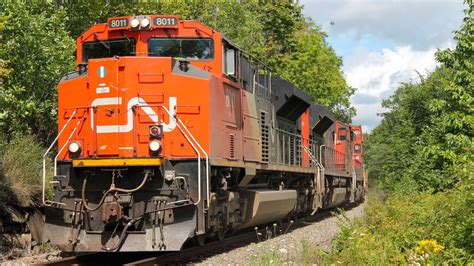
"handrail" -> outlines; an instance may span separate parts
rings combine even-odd
[[[304,145],[302,145],[304,149],[308,154],[311,160],[316,164],[317,168],[317,177],[319,185],[318,192],[324,191],[323,188],[324,186],[322,176],[324,179],[323,172],[325,169],[323,165],[318,161],[308,148]],[[316,207],[311,214],[312,215],[314,215],[316,213],[317,209]]]
[[[304,149],[307,153],[312,161],[316,164],[318,168],[323,169],[324,169],[324,167],[311,152],[308,147],[307,147],[304,145],[302,145]]]
[[[332,147],[328,147],[324,145],[320,145],[320,157],[322,160],[323,149],[324,147],[324,152],[325,156],[323,160],[324,164],[330,171],[334,171],[340,173],[348,174],[349,170],[350,171],[352,167],[351,161],[352,162],[350,155],[349,155],[344,152],[339,151]]]
[[[204,155],[206,160],[206,184],[209,188],[209,160],[208,155],[202,147],[187,128],[180,118],[175,115],[173,117],[176,119],[178,128],[183,134],[186,139],[191,145],[197,154],[199,162],[198,167],[198,201],[193,204],[198,205],[201,200],[201,167],[200,169],[201,163],[201,152],[196,148],[195,144],[197,145]],[[209,210],[209,206],[210,196],[209,189],[206,189],[206,196],[207,200],[205,210]],[[161,106],[168,114],[171,118],[172,116],[169,110],[165,106]],[[194,145],[193,143],[185,133],[189,134],[189,135],[194,142]],[[187,131],[183,133],[183,127]]]
[[[44,204],[46,203],[45,198],[45,190],[46,172],[46,157],[47,155],[51,150],[54,145],[62,134],[65,129],[72,119],[74,117],[75,117],[77,110],[77,108],[76,108],[66,123],[62,128],[56,137],[46,151],[43,156],[43,160],[42,179],[42,203]]]
[[[54,159],[54,174],[56,177],[57,173],[57,160],[59,156],[67,145],[71,139],[73,135],[76,131],[79,125],[82,120],[78,119],[78,123],[77,121],[76,125],[73,130],[69,136],[67,140],[58,152]]]
[[[321,161],[322,159],[322,151],[323,147],[326,147],[326,145],[322,144],[324,145],[320,145],[319,150],[319,157]]]
[[[276,127],[275,131],[286,134],[293,136],[293,137],[302,138],[301,135],[300,135],[290,132],[277,128]]]
[[[209,189],[210,185],[209,172],[209,157],[205,150],[202,147],[185,125],[183,122],[181,122],[183,121],[176,116],[175,117],[179,123],[181,123],[184,128],[191,137],[195,142],[195,143],[201,150],[205,156],[206,164],[206,185],[207,187],[206,192],[207,200],[205,210],[209,210],[210,193]]]
[[[277,144],[278,147],[282,146],[282,151],[278,153],[278,163],[284,165],[300,165],[301,163],[300,158],[297,158],[297,155],[300,150],[300,143],[296,144],[296,142],[301,142],[301,136],[281,129],[275,128],[278,143]],[[279,140],[281,135],[281,141]],[[281,162],[279,161],[281,156]]]

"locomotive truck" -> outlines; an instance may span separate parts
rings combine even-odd
[[[319,210],[361,200],[364,194],[361,127],[340,122],[324,107],[313,102],[309,95],[282,78],[271,74],[271,70],[222,34],[196,21],[182,20],[175,16],[141,15],[109,18],[106,23],[93,25],[77,38],[77,70],[63,76],[58,85],[58,135],[46,153],[45,158],[54,150],[54,177],[47,185],[46,170],[43,174],[43,200],[46,218],[45,236],[62,250],[78,252],[106,251],[178,251],[190,240],[201,245],[211,238],[222,239],[245,228],[312,215]],[[46,186],[52,186],[53,198],[47,199],[45,195]]]

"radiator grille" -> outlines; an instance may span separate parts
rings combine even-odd
[[[262,161],[264,162],[268,162],[269,160],[269,128],[267,120],[267,113],[261,110],[260,115],[260,121],[261,137],[262,157]]]
[[[229,134],[229,157],[232,159],[236,158],[235,157],[235,135],[233,134]]]

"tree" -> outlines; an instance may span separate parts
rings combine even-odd
[[[306,21],[306,28],[296,34],[296,39],[295,50],[284,58],[279,66],[277,66],[277,72],[284,77],[309,93],[314,101],[327,107],[337,115],[338,119],[346,122],[350,122],[352,117],[355,113],[354,107],[350,107],[350,96],[354,93],[354,89],[348,86],[343,75],[342,69],[342,59],[336,55],[335,51],[329,46],[325,40],[327,36],[320,28],[310,21]]]
[[[10,137],[17,132],[24,134],[33,132],[45,141],[51,138],[50,134],[54,130],[56,123],[56,85],[60,77],[73,69],[73,63],[74,41],[69,37],[68,32],[64,30],[67,20],[65,9],[54,11],[51,5],[47,3],[38,3],[32,4],[16,3],[7,5],[6,9],[1,11],[1,15],[7,19],[0,36],[2,47],[0,51],[0,57],[5,63],[5,67],[10,70],[9,74],[3,76],[3,85],[0,89],[0,130]]]
[[[444,141],[449,149],[445,150],[441,156],[448,161],[453,170],[462,172],[464,176],[470,176],[472,182],[472,176],[474,156],[474,58],[474,4],[473,0],[466,0],[465,2],[468,6],[464,11],[465,15],[461,28],[455,32],[454,38],[457,43],[455,50],[447,49],[443,51],[438,51],[436,55],[439,62],[452,71],[452,75],[450,79],[446,80],[443,87],[446,97],[433,102],[432,109],[440,112],[439,119],[443,126],[441,132],[444,136]]]

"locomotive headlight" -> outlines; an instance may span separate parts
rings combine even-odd
[[[148,27],[150,23],[149,19],[145,18],[141,20],[140,25],[143,29],[144,28]]]
[[[130,24],[132,28],[135,28],[139,26],[140,22],[138,19],[135,18],[131,20]]]
[[[149,145],[149,148],[151,152],[157,152],[161,147],[161,142],[158,140],[152,140]]]
[[[71,144],[70,142],[69,148],[68,146],[69,151],[71,154],[75,154],[79,153],[81,149],[81,145],[77,142],[72,142]]]

